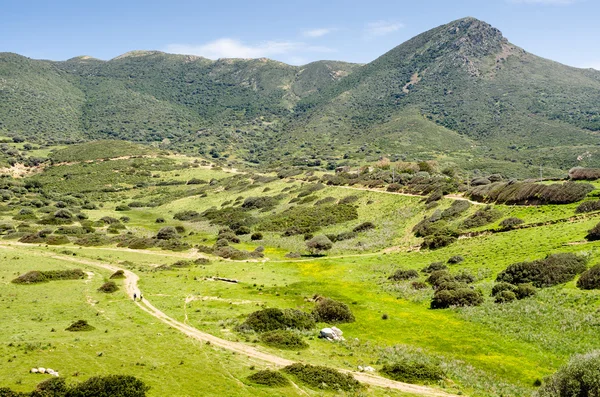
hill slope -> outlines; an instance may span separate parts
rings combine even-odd
[[[213,61],[199,57],[167,54],[156,51],[133,51],[107,62],[84,56],[62,62],[38,61],[7,53],[0,54],[0,131],[5,135],[24,135],[40,141],[72,141],[112,138],[143,142],[160,142],[166,147],[221,156],[226,153],[254,163],[335,164],[376,159],[382,155],[408,159],[438,159],[467,169],[514,170],[525,176],[540,164],[564,170],[576,165],[600,165],[598,146],[600,127],[600,72],[572,68],[533,55],[510,43],[498,30],[475,18],[465,18],[430,30],[398,46],[366,66],[334,61],[321,61],[298,67],[266,59],[224,59]]]

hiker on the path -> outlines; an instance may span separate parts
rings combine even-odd
[[[141,293],[140,294],[139,300],[142,301],[143,297]]]
[[[137,295],[135,292],[133,295],[133,299],[135,302]]]

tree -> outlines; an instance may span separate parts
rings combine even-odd
[[[544,380],[544,385],[537,391],[537,397],[569,397],[576,396],[587,397],[598,396],[600,391],[600,351],[595,351],[587,354],[577,355],[571,358],[566,366],[562,367],[554,374]]]
[[[329,250],[333,247],[333,243],[331,241],[327,236],[323,235],[319,235],[311,239],[306,242],[307,247],[312,254],[317,254],[323,251]]]
[[[174,228],[176,227],[169,226],[165,227],[164,227],[159,230],[156,236],[157,239],[164,240],[169,240],[175,238],[179,237],[178,236],[177,230]]]

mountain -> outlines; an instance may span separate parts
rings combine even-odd
[[[578,165],[600,165],[600,72],[569,67],[535,56],[510,43],[496,28],[474,18],[464,18],[426,32],[402,44],[367,65],[360,65],[334,61],[321,61],[298,67],[267,59],[223,59],[214,61],[194,56],[165,54],[157,51],[134,51],[107,61],[82,56],[62,62],[34,60],[10,53],[0,53],[0,134],[21,135],[43,142],[73,142],[90,139],[116,138],[140,142],[158,142],[167,147],[268,164],[339,164],[377,159],[382,156],[410,160],[433,159],[470,170],[513,172],[526,176],[543,164],[557,172]]]

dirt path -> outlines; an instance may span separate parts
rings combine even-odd
[[[134,301],[136,305],[142,310],[189,337],[216,346],[272,364],[279,367],[283,367],[294,363],[294,361],[261,351],[253,347],[242,343],[224,340],[208,333],[203,332],[191,326],[175,320],[154,306],[145,298],[141,301]],[[340,369],[341,372],[348,373],[364,384],[391,389],[422,396],[439,397],[449,397],[456,396],[433,388],[393,381],[373,374],[359,372]],[[132,299],[134,293],[139,296],[141,292],[138,286],[139,276],[132,272],[107,263],[51,253],[42,255],[57,259],[104,269],[114,272],[122,269],[125,275],[124,284],[127,295]]]

